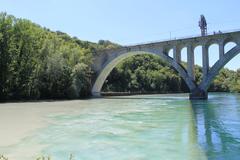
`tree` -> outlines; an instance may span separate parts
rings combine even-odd
[[[67,98],[68,96],[68,91],[71,86],[72,82],[71,73],[71,69],[66,63],[64,59],[61,55],[56,54],[48,58],[39,76],[39,86],[40,94],[41,98],[47,99],[52,98],[56,99],[63,98]]]
[[[74,66],[72,73],[72,77],[73,81],[71,88],[72,89],[71,93],[72,93],[70,98],[74,98],[85,97],[89,96],[91,93],[90,94],[91,88],[91,68],[87,65],[83,63],[78,63],[78,64]]]
[[[13,38],[13,27],[15,19],[11,16],[9,16],[5,13],[1,13],[0,16],[0,100],[3,100],[8,98],[9,87],[8,86],[8,79],[11,73],[10,72],[11,69],[10,66],[12,59],[13,53],[16,48]]]

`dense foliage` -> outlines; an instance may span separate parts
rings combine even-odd
[[[109,43],[109,41],[100,41],[100,45],[80,40],[76,38],[72,38],[66,34],[58,31],[56,33],[49,30],[24,19],[18,19],[5,13],[1,13],[0,16],[0,94],[0,100],[20,99],[61,98],[76,98],[88,96],[90,94],[91,82],[91,76],[92,72],[91,70],[92,56],[97,49],[111,48],[114,45]]]
[[[226,69],[225,68],[221,70],[219,74],[214,80],[211,85],[209,89],[209,91],[216,92],[231,92],[240,93],[240,70],[239,68],[236,72],[228,69]]]
[[[129,58],[120,64],[115,68],[113,70],[104,84],[103,91],[108,92],[106,91],[125,92],[142,92],[140,93],[149,92],[153,93],[155,92],[160,93],[189,91],[187,87],[183,80],[178,76],[176,72],[160,59],[159,57],[151,55],[138,55],[133,57]]]
[[[40,26],[24,19],[19,19],[1,12],[0,17],[0,100],[39,99],[65,99],[80,98],[89,96],[92,83],[93,72],[91,71],[92,58],[97,50],[117,47],[119,46],[109,41],[100,40],[98,44],[80,40],[75,37],[71,37],[66,34],[59,31],[54,32]],[[184,82],[171,67],[167,66],[159,57],[148,55],[135,56],[128,59],[117,66],[111,73],[104,85],[103,91],[124,92],[155,92],[159,93],[174,92],[185,92],[189,91]],[[227,69],[223,69],[210,87],[210,91],[240,92],[240,69],[236,72]],[[197,81],[201,81],[201,68],[196,66],[196,73]]]

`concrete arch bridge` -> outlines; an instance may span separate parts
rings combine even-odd
[[[143,54],[151,54],[159,56],[172,67],[176,70],[186,83],[190,91],[189,98],[192,99],[208,99],[208,93],[207,91],[212,81],[223,67],[240,52],[240,30],[235,32],[222,33],[204,36],[200,36],[158,42],[122,47],[116,49],[112,49],[100,51],[94,56],[94,62],[92,67],[96,74],[96,76],[93,82],[92,93],[93,96],[100,96],[102,87],[107,77],[115,66],[122,61],[127,58],[131,56]],[[194,49],[199,46],[203,47],[202,48],[202,66],[203,78],[200,84],[197,84],[195,80],[194,67]],[[210,69],[209,64],[209,53],[209,47],[213,44],[217,44],[219,47],[219,58],[214,65]],[[181,50],[186,47],[187,49],[187,67],[186,69],[182,66],[181,61]],[[225,52],[225,45],[229,42],[233,42],[237,45],[227,52]],[[173,50],[173,58],[169,54],[169,50]]]

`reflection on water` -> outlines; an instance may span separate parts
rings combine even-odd
[[[212,95],[208,101],[191,101],[194,114],[196,121],[197,132],[198,142],[204,149],[209,159],[218,159],[216,160],[223,159],[231,159],[235,160],[239,159],[240,151],[240,95],[220,94]]]
[[[47,117],[51,122],[48,127],[39,129],[32,135],[27,137],[14,146],[1,148],[10,155],[15,153],[23,148],[28,149],[43,145],[42,154],[46,155],[50,155],[55,159],[62,160],[67,158],[70,154],[74,155],[75,159],[98,160],[107,159],[122,160],[126,159],[141,160],[157,160],[161,159],[172,160],[180,159],[187,160],[199,160],[206,159],[215,160],[224,159],[233,160],[237,159],[240,152],[240,96],[236,94],[211,94],[208,101],[189,101],[187,95],[178,94],[176,95],[168,95],[134,96],[117,98],[88,100],[85,108],[81,102],[75,104],[81,106],[73,112],[67,113],[59,111],[58,113],[50,113]]]

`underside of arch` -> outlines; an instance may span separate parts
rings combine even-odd
[[[133,52],[127,52],[120,55],[114,58],[109,60],[105,63],[103,64],[102,68],[98,73],[97,77],[92,89],[92,95],[95,96],[101,96],[101,90],[104,83],[107,77],[113,69],[115,67],[122,61],[127,58],[136,55],[148,54],[160,56],[162,59],[175,69],[184,80],[191,91],[195,89],[196,87],[196,85],[191,79],[188,75],[186,70],[179,64],[170,57],[168,55],[161,53],[150,52],[144,51],[135,51]]]

